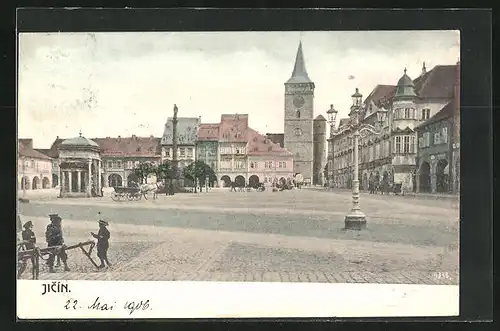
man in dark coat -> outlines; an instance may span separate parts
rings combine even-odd
[[[25,245],[26,250],[36,249],[36,237],[33,231],[32,232],[33,226],[33,222],[29,221],[24,224],[24,229],[22,233],[22,239],[26,242]],[[32,269],[33,279],[38,279],[39,271],[39,257],[35,255],[33,255],[31,259],[32,265]]]
[[[62,246],[61,250],[57,255],[61,259],[64,264],[64,271],[70,271],[67,265],[67,255],[64,248],[64,242],[61,224],[62,219],[57,213],[49,215],[51,222],[47,227],[45,234],[48,247],[58,246]],[[48,259],[47,263],[49,267],[49,272],[54,272],[54,265],[55,255],[51,254]]]
[[[110,268],[112,264],[108,261],[107,252],[109,247],[110,231],[106,228],[109,223],[103,220],[99,220],[99,230],[97,234],[91,231],[91,235],[98,240],[97,245],[97,255],[101,262],[99,268],[104,268],[106,263]]]

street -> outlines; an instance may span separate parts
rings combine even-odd
[[[361,194],[361,206],[368,219],[368,229],[361,231],[343,231],[344,217],[351,207],[351,196],[349,191],[331,191],[304,189],[279,192],[231,192],[227,189],[216,189],[207,193],[163,195],[154,200],[114,202],[109,197],[86,199],[31,199],[30,203],[20,204],[19,211],[24,222],[32,219],[39,244],[45,248],[44,233],[49,213],[58,213],[63,219],[63,228],[66,243],[71,244],[90,239],[89,231],[97,231],[98,211],[110,222],[111,241],[109,255],[114,264],[112,268],[97,272],[79,250],[69,251],[71,272],[50,274],[42,267],[41,279],[161,280],[280,281],[458,284],[458,199],[422,199],[406,197]],[[21,277],[28,278],[30,272],[25,272]]]

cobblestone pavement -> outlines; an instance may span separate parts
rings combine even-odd
[[[341,231],[343,216],[349,209],[350,199],[348,194],[307,190],[280,192],[232,192],[216,190],[208,193],[194,194],[179,194],[172,197],[159,196],[158,200],[118,203],[110,201],[109,197],[94,199],[43,200],[19,205],[23,221],[33,220],[38,240],[43,242],[45,226],[48,222],[47,213],[56,212],[62,216],[66,242],[70,244],[90,239],[89,232],[97,230],[97,210],[110,220],[111,244],[109,255],[114,267],[97,272],[79,250],[69,251],[71,272],[65,273],[58,269],[56,274],[48,274],[43,263],[40,279],[153,280],[240,281],[359,282],[437,284],[458,284],[458,206],[452,201],[416,200],[362,196],[362,206],[368,217],[369,230],[359,232]],[[28,279],[29,269],[21,276]]]

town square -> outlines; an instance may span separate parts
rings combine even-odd
[[[46,265],[41,265],[40,279],[155,280],[274,281],[406,283],[415,284],[458,284],[458,199],[371,195],[362,193],[362,208],[369,217],[367,229],[363,231],[343,231],[344,217],[349,210],[351,197],[348,189],[332,192],[319,189],[307,189],[278,192],[231,192],[225,188],[194,194],[161,195],[154,201],[150,199],[130,202],[112,202],[108,191],[105,196],[88,200],[76,199],[56,199],[55,194],[34,196],[29,204],[20,204],[20,212],[23,220],[33,220],[36,236],[43,239],[48,214],[56,212],[63,218],[63,231],[68,245],[89,240],[91,231],[95,230],[99,213],[111,222],[109,228],[112,233],[109,256],[113,267],[97,271],[78,249],[67,253],[71,272],[63,272],[61,267],[54,274],[48,274]],[[31,273],[27,272],[22,277],[29,279]]]
[[[459,273],[460,109],[460,61],[459,36],[455,31],[385,32],[235,33],[111,34],[101,33],[26,35],[20,37],[20,75],[18,161],[18,251],[21,279],[241,281],[458,285]],[[333,40],[346,46],[336,50],[335,61],[331,60]],[[353,42],[355,36],[365,40],[365,46]],[[428,40],[435,40],[436,49],[427,48]],[[385,67],[370,64],[369,57]],[[376,40],[386,42],[382,49]]]

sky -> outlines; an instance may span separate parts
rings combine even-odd
[[[351,97],[357,87],[366,98],[377,84],[395,85],[406,67],[408,75],[413,79],[419,76],[424,61],[428,71],[436,65],[456,64],[460,57],[459,31],[342,31],[298,32],[175,32],[63,33],[22,33],[19,38],[18,91],[18,138],[33,138],[34,148],[49,148],[57,136],[67,138],[78,136],[80,130],[85,137],[150,136],[161,137],[167,117],[173,116],[173,105],[177,104],[180,117],[201,117],[203,123],[219,123],[221,114],[249,114],[249,126],[262,133],[283,132],[284,97],[284,84],[291,76],[299,41],[302,41],[306,68],[315,85],[314,113],[325,115],[331,103],[339,112],[336,122],[347,115],[352,102]]]

